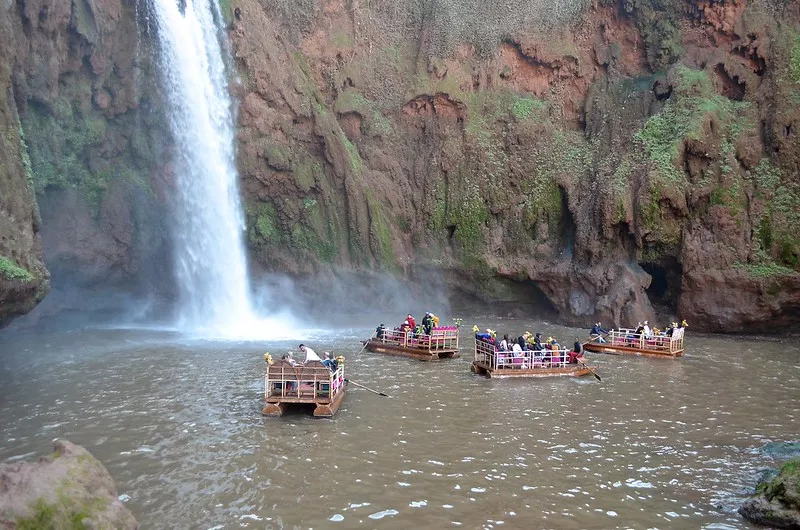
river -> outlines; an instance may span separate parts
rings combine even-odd
[[[472,322],[515,335],[527,330],[560,337],[564,345],[583,332],[542,322],[489,318],[465,318],[462,328],[462,358],[432,364],[356,351],[373,328],[359,327],[312,331],[292,342],[214,342],[193,340],[159,330],[91,329],[52,333],[0,332],[3,368],[0,374],[0,461],[8,462],[50,453],[52,440],[61,436],[86,447],[107,466],[124,500],[144,528],[479,528],[750,528],[734,511],[765,467],[779,464],[759,450],[769,441],[800,440],[800,352],[792,339],[724,337],[687,333],[685,358],[672,360],[586,354],[602,378],[495,381],[470,373]],[[265,350],[277,355],[295,347],[300,339],[316,349],[345,355],[348,378],[390,394],[388,399],[351,386],[336,417],[330,421],[297,414],[277,419],[261,417]]]

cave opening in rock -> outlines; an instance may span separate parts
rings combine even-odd
[[[715,71],[719,81],[721,94],[732,100],[739,101],[743,101],[746,91],[746,83],[739,78],[739,76],[729,74],[724,65],[721,63],[716,66]]]
[[[495,276],[479,279],[472,276],[456,274],[451,280],[452,288],[450,294],[451,310],[473,314],[494,314],[514,318],[522,318],[539,320],[556,319],[561,315],[548,297],[535,281],[529,279],[511,278],[503,276]]]
[[[564,246],[564,251],[568,256],[572,256],[574,247],[576,228],[575,222],[569,207],[567,193],[563,187],[559,187],[561,202],[561,210],[562,214],[559,224],[559,232],[561,240]]]
[[[656,262],[646,262],[638,264],[652,277],[650,286],[645,290],[651,303],[658,312],[675,313],[680,295],[682,267],[675,257],[666,257],[660,259]]]

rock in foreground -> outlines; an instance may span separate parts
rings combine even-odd
[[[794,458],[785,463],[776,477],[769,481],[760,482],[757,487],[755,496],[747,500],[739,510],[740,514],[750,522],[775,528],[792,529],[800,529],[800,458]]]
[[[55,453],[34,463],[26,462],[0,465],[0,528],[75,529],[85,528],[95,530],[107,529],[136,530],[138,524],[131,513],[120,501],[112,478],[103,465],[83,448],[64,440],[55,442]]]

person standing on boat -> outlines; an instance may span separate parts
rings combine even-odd
[[[642,333],[643,333],[645,339],[650,339],[653,337],[653,333],[651,329],[647,320],[644,320],[644,325],[642,329]]]
[[[602,335],[609,333],[602,327],[601,322],[597,321],[594,325],[590,331],[590,337],[600,343],[604,343],[606,342]]]
[[[409,313],[407,316],[406,320],[408,323],[409,327],[412,331],[416,329],[416,322],[413,316]]]
[[[376,337],[380,340],[384,340],[385,336],[386,328],[384,323],[381,323],[376,329]]]
[[[312,361],[322,361],[322,359],[318,356],[314,350],[308,347],[303,344],[300,344],[299,347],[300,350],[305,353],[306,357],[305,359],[305,363]]]
[[[426,335],[430,335],[432,331],[433,327],[433,320],[432,313],[426,311],[426,313],[422,320],[422,324],[423,330]]]

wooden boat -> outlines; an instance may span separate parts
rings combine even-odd
[[[584,349],[591,352],[615,354],[620,355],[634,355],[651,357],[670,358],[682,357],[684,350],[684,334],[685,328],[676,328],[671,336],[661,335],[655,335],[648,339],[642,334],[637,334],[635,329],[621,328],[609,332],[605,338],[606,342],[600,342],[596,337],[584,344]]]
[[[412,333],[395,330],[384,330],[382,337],[374,337],[365,342],[365,348],[372,352],[403,356],[425,361],[431,361],[449,358],[459,358],[459,335],[457,326],[433,328],[430,335],[423,334],[415,337]]]
[[[269,365],[265,378],[265,403],[263,414],[269,416],[282,416],[291,405],[310,404],[316,405],[312,415],[316,417],[332,417],[341,405],[346,392],[346,382],[344,378],[344,361],[339,361],[337,369],[333,372],[319,361],[312,361],[305,364],[294,366],[285,360],[280,360]]]
[[[515,357],[512,351],[495,351],[495,347],[492,343],[476,338],[475,343],[475,356],[470,368],[475,373],[491,378],[509,378],[513,377],[526,378],[536,378],[570,376],[575,377],[588,375],[592,373],[589,367],[582,361],[577,364],[569,364],[568,359],[568,353],[567,349],[557,350],[545,350],[541,352],[523,351],[521,357]]]

